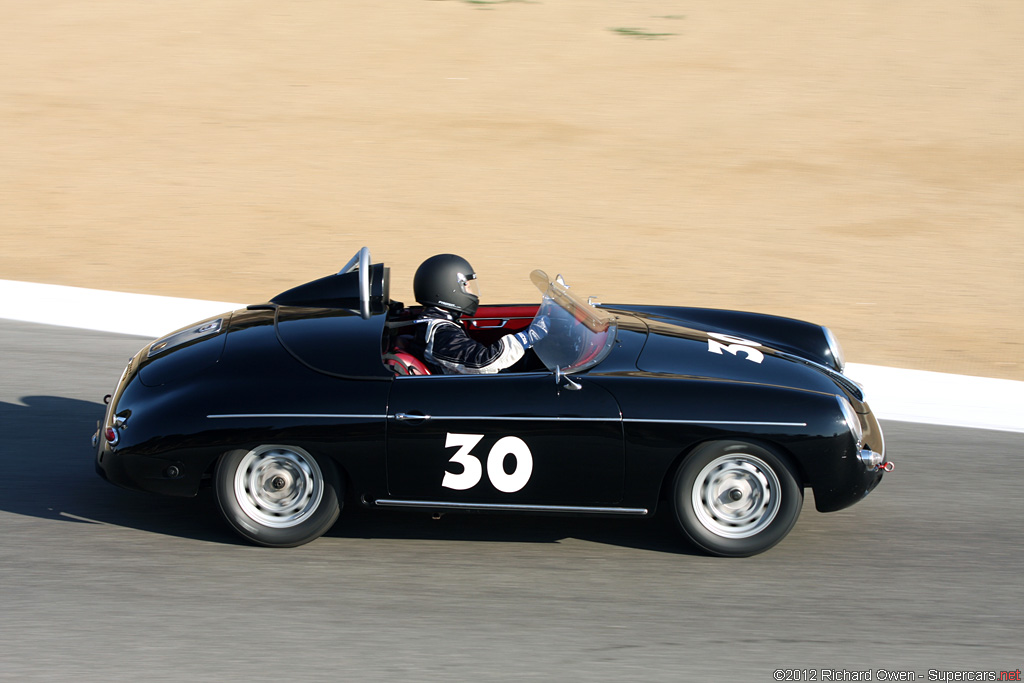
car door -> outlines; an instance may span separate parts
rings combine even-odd
[[[620,501],[623,489],[624,452],[620,407],[608,391],[582,377],[577,379],[581,388],[572,390],[557,385],[551,373],[400,377],[393,382],[387,415],[387,465],[389,494],[396,499],[464,503],[561,506],[608,505]]]

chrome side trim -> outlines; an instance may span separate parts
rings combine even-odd
[[[635,423],[680,424],[709,425],[731,425],[754,426],[780,426],[803,427],[807,426],[807,422],[785,422],[763,421],[730,421],[708,420],[653,419],[644,418],[624,418],[622,422]]]
[[[208,419],[292,418],[333,419],[365,419],[432,420],[494,421],[572,422],[613,422],[667,424],[723,425],[807,427],[807,422],[737,421],[700,420],[600,417],[554,417],[532,416],[505,416],[413,415],[402,413],[392,415],[374,414],[257,413],[244,414],[215,414],[207,415]]]
[[[453,502],[395,499],[378,499],[373,504],[384,507],[425,508],[451,510],[482,511],[537,512],[544,512],[574,514],[601,514],[632,515],[639,516],[648,514],[649,510],[645,508],[602,507],[594,506],[570,506],[486,503],[461,503]]]
[[[206,415],[207,419],[236,419],[259,418],[303,418],[326,419],[384,419],[388,416],[381,414],[313,414],[297,413],[293,414],[281,413],[249,413],[247,414],[216,414]]]
[[[387,417],[400,420],[421,419],[445,420],[482,421],[525,421],[548,422],[621,422],[619,417],[556,417],[534,416],[472,416],[450,415],[415,415],[403,413],[398,413]]]

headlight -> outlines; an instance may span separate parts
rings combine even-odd
[[[858,450],[861,446],[863,441],[863,429],[859,417],[846,397],[839,395],[835,395],[845,422],[855,440]]]
[[[832,356],[835,369],[839,372],[843,372],[845,365],[845,357],[842,347],[832,331],[828,328],[823,326],[822,328],[828,344],[830,353]]]

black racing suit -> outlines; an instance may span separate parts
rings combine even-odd
[[[432,369],[443,374],[493,374],[511,366],[524,356],[525,349],[524,342],[529,343],[522,334],[507,334],[489,347],[469,337],[456,314],[437,307],[426,307],[421,315],[413,324],[415,330],[414,341],[415,350]]]

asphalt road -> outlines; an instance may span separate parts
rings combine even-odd
[[[775,669],[852,671],[913,671],[925,681],[929,671],[1010,671],[1024,666],[1024,583],[1022,579],[1024,435],[884,422],[895,470],[867,500],[847,510],[822,516],[809,500],[794,531],[775,550],[743,560],[705,558],[682,540],[664,515],[644,521],[546,518],[447,516],[437,522],[422,514],[346,511],[329,535],[301,549],[275,550],[242,545],[220,518],[211,497],[177,501],[121,491],[94,475],[89,438],[124,363],[146,340],[0,320],[0,425],[4,434],[0,455],[0,679],[109,681],[522,680],[772,681]]]

